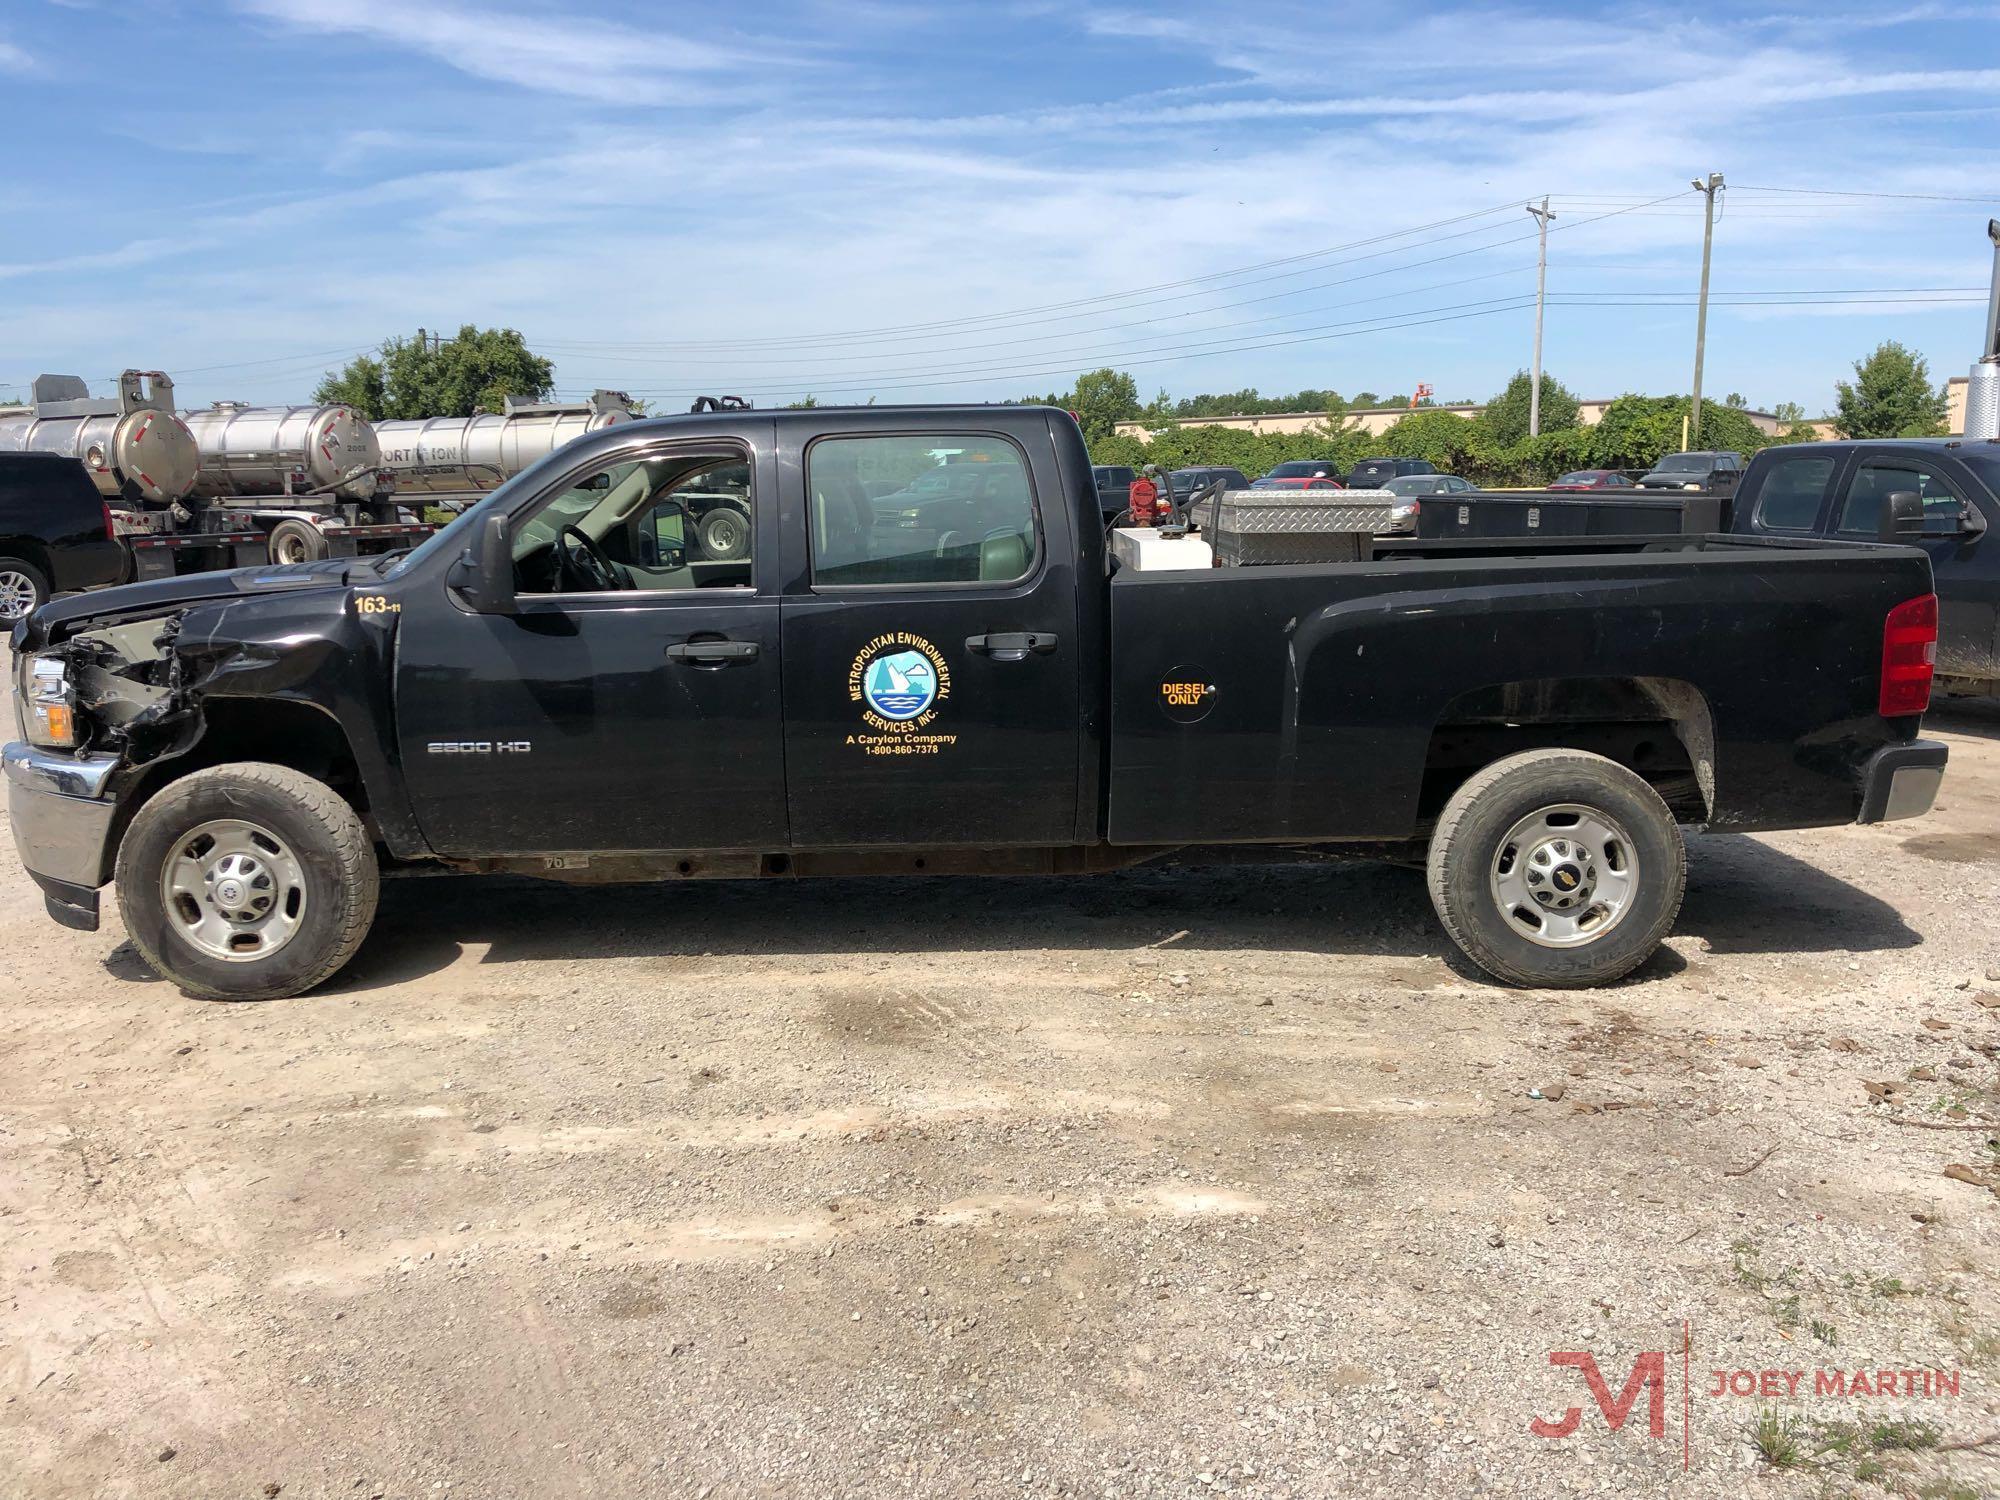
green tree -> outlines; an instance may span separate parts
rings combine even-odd
[[[1528,436],[1533,381],[1528,371],[1517,372],[1502,392],[1489,402],[1479,421],[1484,436],[1494,445],[1505,446],[1517,443]],[[1578,424],[1579,402],[1573,393],[1544,371],[1541,378],[1540,431],[1545,434],[1575,428]]]
[[[1087,442],[1111,435],[1118,423],[1135,420],[1141,414],[1136,383],[1129,374],[1106,367],[1079,375],[1073,390],[1065,396],[1055,398],[1055,403],[1076,412]]]
[[[1772,413],[1780,423],[1790,426],[1805,421],[1805,412],[1803,406],[1797,402],[1785,401],[1776,404]]]
[[[529,350],[521,334],[512,329],[481,329],[467,323],[454,336],[434,344],[426,337],[392,337],[381,346],[378,356],[362,356],[336,374],[330,372],[314,391],[316,402],[344,402],[372,420],[469,415],[499,411],[508,395],[544,401],[552,394],[553,364]]]
[[[1683,423],[1689,412],[1688,396],[1649,397],[1627,394],[1610,403],[1594,432],[1597,463],[1606,467],[1649,467],[1663,455],[1683,448]],[[1769,439],[1744,412],[1704,399],[1699,440],[1700,448],[1751,453],[1766,445]]]
[[[1382,453],[1428,460],[1443,472],[1457,473],[1473,444],[1476,433],[1475,423],[1454,413],[1419,408],[1391,424],[1374,443]]]
[[[1883,343],[1865,360],[1855,362],[1856,381],[1838,383],[1834,429],[1847,438],[1886,438],[1936,436],[1944,433],[1948,407],[1945,390],[1931,386],[1926,359],[1892,339]]]

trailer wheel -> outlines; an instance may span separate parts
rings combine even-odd
[[[305,520],[287,518],[276,523],[268,537],[269,556],[273,564],[286,565],[321,560],[329,555],[328,543],[321,532]]]
[[[50,591],[49,581],[39,568],[21,559],[0,556],[0,621],[9,625],[27,616],[48,599]]]
[[[1580,751],[1550,749],[1515,754],[1486,767],[1461,786],[1443,811],[1430,844],[1427,869],[1433,905],[1452,940],[1481,968],[1507,983],[1535,987],[1585,987],[1613,982],[1644,963],[1670,929],[1681,905],[1686,879],[1686,848],[1670,811],[1653,788],[1630,770],[1604,757]]]
[[[732,506],[724,505],[712,510],[697,523],[697,533],[705,558],[718,561],[735,560],[747,555],[750,549],[751,532],[749,518]]]
[[[298,995],[327,980],[349,960],[370,927],[377,901],[379,873],[371,841],[353,808],[324,784],[296,770],[267,763],[236,762],[197,771],[165,788],[140,809],[121,843],[115,872],[119,903],[129,936],[150,963],[192,997],[259,1001]]]

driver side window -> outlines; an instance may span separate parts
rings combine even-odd
[[[546,501],[535,514],[515,529],[512,548],[518,591],[526,595],[751,587],[754,512],[750,465],[744,455],[655,454],[609,464]]]

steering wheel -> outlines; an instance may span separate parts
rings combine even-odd
[[[563,571],[582,586],[583,591],[613,591],[632,587],[630,577],[604,553],[599,544],[573,523],[560,528],[557,537]],[[569,545],[571,538],[582,545],[580,553]]]

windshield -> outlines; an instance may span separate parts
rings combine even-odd
[[[1270,477],[1279,478],[1308,478],[1331,473],[1330,466],[1319,462],[1288,462],[1277,465],[1270,472]]]
[[[1561,476],[1556,482],[1562,484],[1588,484],[1594,482],[1598,477],[1597,471],[1575,471]]]
[[[1706,456],[1689,454],[1674,454],[1662,458],[1655,466],[1655,472],[1668,473],[1705,473],[1713,467],[1713,460]]]
[[[1403,476],[1385,481],[1378,487],[1398,496],[1419,495],[1439,492],[1439,481],[1433,476]]]

